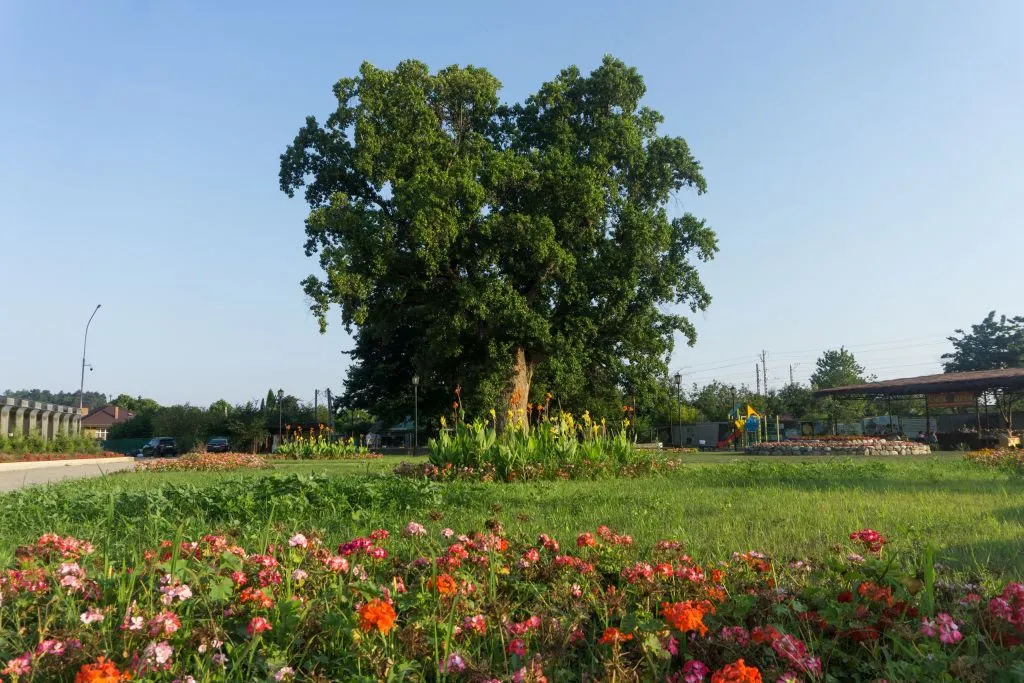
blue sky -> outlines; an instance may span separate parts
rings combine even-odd
[[[664,113],[664,133],[684,136],[705,168],[710,193],[700,198],[681,194],[674,208],[705,216],[719,233],[721,253],[701,271],[714,300],[709,312],[696,316],[699,342],[676,350],[672,370],[682,368],[687,382],[753,382],[756,355],[766,349],[771,386],[779,386],[793,363],[796,379],[806,379],[820,350],[845,344],[880,378],[936,371],[945,336],[982,318],[991,309],[1019,315],[1024,231],[1014,228],[1023,213],[1024,107],[1024,2],[666,2],[374,3],[162,2],[49,3],[0,1],[0,271],[4,285],[0,388],[77,389],[83,327],[95,303],[104,304],[90,330],[88,389],[153,397],[162,402],[245,401],[277,386],[310,401],[315,387],[341,389],[350,341],[338,325],[321,337],[298,282],[318,267],[302,253],[305,205],[278,192],[278,158],[308,113],[322,117],[332,109],[331,85],[367,60],[385,68],[412,57],[438,68],[454,63],[484,65],[503,81],[506,100],[520,100],[569,63],[589,71],[608,52],[639,68],[648,83],[647,104]]]

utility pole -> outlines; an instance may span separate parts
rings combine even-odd
[[[328,424],[333,435],[334,423],[333,404],[332,402],[330,389],[328,388],[324,391],[326,391],[326,395],[328,418]]]
[[[314,400],[314,422],[319,423],[318,418],[318,403],[319,389],[315,389]]]
[[[767,354],[766,351],[762,350],[761,357],[761,369],[763,374],[764,382],[764,395],[767,396],[769,391],[768,386],[768,377],[766,361]]]
[[[793,366],[791,363],[789,366],[789,375],[790,383],[792,386],[795,382],[794,381]]]
[[[755,362],[756,384],[756,394],[760,395],[761,391],[761,380],[760,365]]]

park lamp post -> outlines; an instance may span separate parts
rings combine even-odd
[[[277,393],[278,404],[279,420],[279,446],[283,441],[282,418],[282,411],[284,394],[283,389],[279,389]]]
[[[682,376],[680,372],[677,372],[674,376],[677,398],[677,417],[680,428],[680,437],[679,444],[682,445],[681,432],[681,388]]]
[[[413,455],[414,457],[418,455],[418,390],[419,378],[417,374],[414,374],[412,378],[412,383],[414,390],[414,450]]]
[[[84,402],[84,374],[87,363],[86,362],[86,353],[88,333],[92,320],[101,307],[101,303],[97,305],[89,319],[86,326],[83,347],[83,351],[80,383],[79,412],[81,414]]]

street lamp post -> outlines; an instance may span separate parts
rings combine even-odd
[[[101,308],[101,304],[98,304],[89,319],[86,326],[83,347],[83,351],[80,386],[79,411],[81,414],[84,402],[84,375],[86,364],[86,353],[88,332],[92,320],[96,313]]]
[[[677,372],[674,377],[677,393],[677,413],[678,423],[680,427],[680,434],[679,445],[682,446],[681,429],[681,386],[682,376],[680,372]]]
[[[279,420],[279,446],[283,441],[282,418],[282,414],[283,402],[284,394],[283,389],[279,389],[277,393],[278,404]]]
[[[418,392],[419,376],[414,374],[412,378],[412,382],[414,389],[414,451],[413,453],[414,457],[418,455]]]

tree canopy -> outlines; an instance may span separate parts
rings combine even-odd
[[[387,71],[364,62],[357,76],[336,82],[337,108],[322,125],[310,116],[281,158],[280,188],[290,196],[302,188],[311,210],[306,220],[306,254],[319,257],[322,274],[303,281],[322,331],[332,305],[340,307],[341,321],[356,338],[347,390],[363,408],[373,400],[408,405],[412,374],[419,374],[425,399],[443,407],[458,384],[469,407],[481,409],[503,400],[518,408],[553,388],[563,403],[583,407],[588,396],[631,385],[651,385],[662,375],[677,332],[692,345],[697,332],[679,307],[703,311],[711,302],[691,259],[709,260],[718,249],[714,231],[692,213],[669,216],[668,201],[684,187],[703,194],[707,184],[684,138],[658,135],[661,114],[640,104],[647,87],[638,71],[608,56],[589,76],[570,66],[520,104],[501,104],[499,80],[483,68],[452,66],[433,73],[422,62],[406,61]]]
[[[870,379],[865,376],[865,369],[856,360],[854,354],[843,347],[837,350],[827,350],[816,360],[816,368],[810,379],[813,390],[865,383]],[[834,432],[838,423],[859,419],[863,417],[868,404],[864,399],[848,400],[826,397],[819,402],[819,406],[831,422]]]
[[[961,372],[1024,367],[1024,317],[1008,317],[1002,314],[997,320],[995,311],[991,311],[979,324],[972,325],[969,333],[961,329],[955,330],[954,336],[947,337],[954,347],[953,352],[942,355],[945,372]]]

